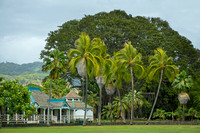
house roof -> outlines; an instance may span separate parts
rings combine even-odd
[[[80,98],[78,99],[83,98],[77,94],[72,90],[65,96],[63,97],[66,98]]]
[[[85,103],[80,101],[67,101],[67,102],[71,108],[72,107],[78,109],[84,109],[85,107]],[[94,108],[89,105],[87,105],[87,109],[91,109]]]
[[[66,99],[64,98],[62,99],[50,99],[50,107],[51,109],[68,108],[68,107],[74,109],[84,109],[85,107],[85,103],[81,101],[66,101]],[[31,102],[32,104],[36,104],[40,108],[48,108],[48,102],[49,96],[40,90],[40,88],[35,88],[31,87],[33,88],[29,88],[30,93],[31,91],[30,99],[31,97]],[[81,98],[80,96],[75,93],[75,92],[71,90],[65,97],[68,98]],[[89,105],[87,105],[87,109],[91,109],[94,108]]]
[[[39,104],[40,108],[48,108],[48,102],[49,96],[40,90],[41,89],[35,88],[35,90],[32,86],[32,88],[29,88],[29,90],[31,93],[30,98],[31,96],[31,102],[33,103],[37,103],[38,106]],[[50,108],[56,108],[69,107],[69,106],[66,101],[65,99],[50,99]]]

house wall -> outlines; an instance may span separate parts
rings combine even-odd
[[[84,112],[86,112],[82,109],[76,109],[74,112],[74,117],[75,121],[77,119],[84,119]],[[88,110],[86,114],[86,118],[92,120],[93,120],[93,110]]]

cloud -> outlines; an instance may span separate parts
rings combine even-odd
[[[45,44],[44,41],[50,31],[53,31],[58,29],[57,27],[70,20],[76,19],[80,19],[86,15],[93,15],[99,12],[105,11],[108,12],[117,9],[123,10],[129,14],[133,16],[159,17],[162,19],[167,21],[173,29],[177,31],[182,35],[191,40],[195,48],[200,48],[200,41],[199,37],[200,31],[200,18],[197,16],[200,16],[200,1],[194,0],[126,0],[75,0],[77,1],[62,0],[0,0],[0,11],[1,19],[0,23],[1,27],[0,34],[0,61],[12,61],[20,63],[36,61],[39,57],[40,52],[43,48]]]
[[[43,48],[44,50],[45,41],[44,43],[45,37],[34,36],[26,35],[13,35],[11,36],[5,36],[1,39],[0,40],[0,47],[1,45],[0,54],[0,61],[2,61],[7,62],[5,61],[18,63],[20,64],[25,63],[29,63],[35,61],[40,61],[40,53]]]

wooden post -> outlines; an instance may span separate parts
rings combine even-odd
[[[9,124],[9,114],[7,114],[7,124]],[[9,107],[7,110],[9,111]]]
[[[62,120],[62,109],[60,107],[60,124]]]
[[[24,114],[23,119],[24,117],[24,125],[25,123],[25,119],[26,121],[25,116],[25,111],[22,113]]]
[[[68,111],[68,123],[70,123],[70,108]]]
[[[17,113],[15,114],[16,116],[16,125],[17,123],[17,119],[18,121],[17,117]]]
[[[45,111],[43,111],[44,113],[44,119],[43,117],[44,120],[44,124],[45,122],[45,112],[46,108],[42,109]]]
[[[53,122],[53,108],[51,111],[51,122]]]

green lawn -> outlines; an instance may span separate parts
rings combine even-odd
[[[200,126],[198,125],[132,125],[134,126],[126,125],[121,126],[116,125],[118,126],[85,126],[87,127],[79,126],[63,126],[55,127],[57,126],[51,127],[33,127],[15,128],[2,128],[0,129],[0,133],[130,133],[128,132],[135,133],[173,133],[171,132],[178,133],[200,133]]]

